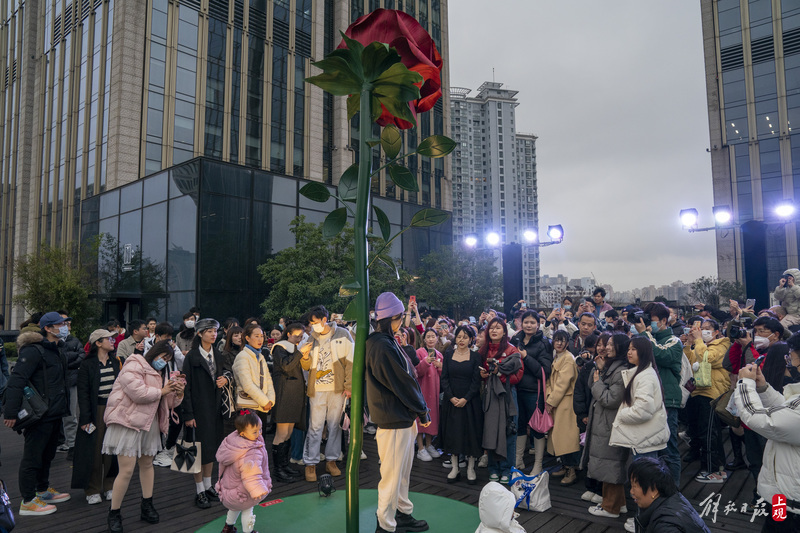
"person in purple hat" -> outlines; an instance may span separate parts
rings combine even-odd
[[[427,522],[412,517],[413,505],[408,495],[410,473],[414,455],[414,442],[417,434],[416,419],[426,428],[430,423],[429,411],[417,381],[413,377],[412,367],[395,339],[395,334],[400,328],[405,308],[402,302],[391,292],[379,294],[375,307],[377,330],[367,338],[365,364],[367,402],[372,421],[378,426],[376,437],[381,465],[381,479],[378,485],[377,533],[400,531],[416,532],[429,530]]]

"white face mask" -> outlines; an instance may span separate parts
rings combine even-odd
[[[754,336],[753,344],[757,351],[761,352],[769,347],[770,342],[768,337],[758,336]]]
[[[322,333],[325,328],[325,325],[323,324],[313,324],[312,327],[313,332]]]
[[[188,320],[184,322],[185,326],[190,329],[194,328],[195,324],[195,321],[193,320]]]
[[[710,330],[702,330],[701,333],[702,339],[706,344],[712,341],[713,339],[713,332]]]

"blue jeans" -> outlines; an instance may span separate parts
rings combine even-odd
[[[666,448],[657,452],[658,456],[663,458],[672,475],[677,487],[680,487],[681,465],[681,460],[680,453],[678,449],[678,408],[667,408],[667,413],[668,425],[670,432],[670,436]]]
[[[305,432],[297,429],[293,429],[290,442],[291,458],[297,460],[303,460],[303,452],[306,434]]]
[[[516,448],[516,435],[507,435],[506,458],[500,456],[492,451],[488,454],[489,459],[488,464],[488,469],[490,474],[495,474],[501,476],[510,476],[510,466],[515,462]],[[512,386],[511,389],[513,402],[517,403],[517,393],[516,388]],[[518,425],[518,416],[514,416],[513,419]]]

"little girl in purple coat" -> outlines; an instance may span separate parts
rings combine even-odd
[[[268,464],[268,457],[261,431],[261,421],[256,413],[245,409],[240,411],[234,421],[236,430],[227,436],[218,449],[216,456],[219,466],[219,479],[215,487],[223,504],[228,510],[225,526],[221,533],[236,533],[234,525],[241,511],[242,514],[242,525],[244,533],[254,533],[255,519],[253,508],[271,492],[272,486]]]

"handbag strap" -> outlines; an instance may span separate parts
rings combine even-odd
[[[707,349],[704,353],[703,358],[703,364],[708,363],[708,357],[709,353]]]

